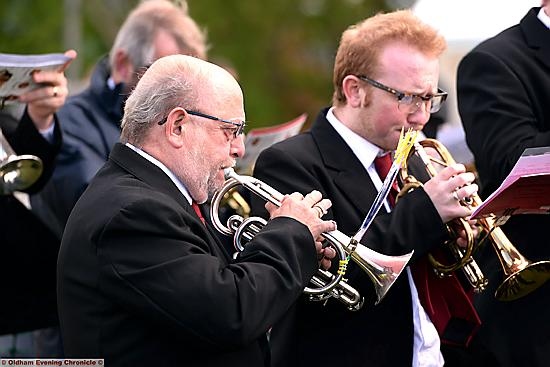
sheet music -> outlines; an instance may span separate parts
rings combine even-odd
[[[32,79],[32,74],[39,70],[54,70],[60,67],[71,59],[61,53],[44,54],[36,55],[30,55],[8,54],[0,53],[0,98],[4,101],[8,102],[16,99],[16,97],[29,90],[36,88],[37,86]]]
[[[505,215],[528,214],[550,214],[550,147],[542,147],[540,148],[530,148],[526,149],[500,187],[494,192],[480,205],[475,210],[472,214],[472,218],[475,218],[488,215],[492,213],[498,216]]]
[[[273,144],[295,135],[300,132],[307,118],[307,114],[303,114],[287,122],[275,126],[253,129],[246,134],[245,141],[245,155],[237,161],[236,170],[241,174],[251,175],[257,158],[262,151]]]

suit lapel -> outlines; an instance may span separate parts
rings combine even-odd
[[[550,68],[550,30],[537,18],[538,12],[540,8],[532,8],[525,17],[521,20],[520,25],[523,34],[526,39],[528,46],[535,50],[535,54],[537,58]]]
[[[326,115],[327,109],[323,109],[318,116],[314,125],[312,126],[311,133],[319,149],[323,161],[331,175],[334,183],[353,206],[357,208],[360,213],[365,213],[369,210],[372,201],[370,197],[376,195],[377,191],[366,170],[350,148],[326,119]]]
[[[217,236],[217,232],[215,228],[214,229],[207,219],[206,224],[206,232],[211,241],[212,242],[216,244],[217,245],[212,247],[216,255],[220,258],[226,259],[225,260],[228,265],[232,260],[231,256],[230,255],[227,251],[225,247]]]
[[[208,238],[210,247],[214,255],[224,259],[229,263],[230,257],[217,237],[213,234],[215,230],[207,223],[206,227],[200,220],[192,207],[187,200],[168,176],[158,167],[142,157],[131,149],[117,142],[109,158],[122,168],[135,176],[142,181],[173,198],[180,206],[194,218],[196,223],[191,223],[194,232],[202,231],[202,238]]]

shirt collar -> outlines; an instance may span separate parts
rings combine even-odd
[[[327,120],[352,150],[356,156],[367,170],[373,163],[376,157],[385,153],[377,146],[357,134],[351,130],[340,121],[338,119],[333,113],[334,107],[331,107],[328,111],[326,116]]]
[[[112,77],[109,77],[107,80],[107,85],[109,89],[110,90],[114,90],[116,88],[116,84],[114,80],[113,81]]]
[[[550,29],[550,17],[545,13],[544,8],[541,7],[537,16],[540,21],[548,28]]]
[[[155,158],[139,148],[134,146],[130,143],[126,143],[125,145],[159,168],[170,178],[179,190],[184,196],[190,205],[192,203],[192,199],[188,191],[181,181],[161,162]]]

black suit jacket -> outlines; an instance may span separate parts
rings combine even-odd
[[[331,300],[325,305],[308,301],[305,296],[273,328],[271,336],[273,358],[275,366],[355,366],[359,365],[378,366],[411,366],[412,360],[413,330],[411,296],[407,275],[404,271],[382,302],[375,307],[372,284],[367,275],[352,262],[346,274],[350,284],[366,297],[366,303],[360,311],[350,313],[341,302]],[[344,141],[326,120],[326,110],[322,110],[309,132],[290,138],[263,151],[256,162],[254,176],[283,193],[300,192],[305,194],[316,188],[334,204],[325,218],[335,219],[339,230],[348,235],[353,235],[358,230],[376,195],[377,191],[367,172]],[[414,260],[425,253],[434,245],[441,244],[446,237],[446,230],[430,200],[423,190],[419,189],[399,200],[391,215],[386,213],[380,213],[363,240],[364,244],[384,254],[399,255],[415,250]],[[253,211],[259,214],[264,203],[253,197]]]
[[[316,254],[311,234],[305,226],[295,220],[283,217],[274,219],[250,242],[238,261],[232,262],[222,246],[200,221],[180,191],[160,169],[124,145],[117,144],[109,158],[77,203],[69,219],[63,238],[58,261],[58,298],[60,321],[66,357],[105,358],[108,366],[268,366],[269,354],[264,333],[294,302],[317,268]]]
[[[59,239],[51,233],[39,219],[12,195],[0,195],[0,254],[2,261],[0,272],[2,299],[0,303],[0,335],[36,329],[57,324],[57,315],[55,291],[55,271]],[[38,181],[25,191],[30,194],[38,192],[49,178],[53,169],[55,156],[59,150],[61,142],[60,129],[56,118],[53,145],[46,141],[36,129],[26,110],[20,121],[14,120],[10,115],[0,114],[0,127],[7,140],[15,152],[20,155],[27,154],[38,156],[43,161],[43,172]]]
[[[457,78],[458,106],[466,134],[468,146],[474,154],[481,184],[482,196],[486,197],[496,189],[511,170],[525,148],[531,147],[550,146],[550,30],[536,17],[540,8],[532,8],[519,24],[476,46],[460,63]],[[503,278],[503,271],[491,246],[485,246],[479,260],[490,281],[489,289],[476,298],[476,305],[483,322],[479,335],[480,342],[486,344],[493,352],[503,366],[547,366],[550,359],[550,334],[543,325],[550,325],[550,312],[546,309],[550,301],[550,282],[525,298],[511,302],[498,302],[492,294]],[[523,255],[532,260],[550,259],[550,249],[547,231],[550,226],[550,215],[522,215],[511,218],[503,229],[513,243]]]

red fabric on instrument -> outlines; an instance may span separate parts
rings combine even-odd
[[[411,269],[421,304],[439,333],[442,343],[454,345],[468,345],[482,323],[472,303],[472,294],[467,294],[455,274],[451,274],[443,278],[439,278],[429,262],[428,257],[424,256],[411,265]],[[381,179],[384,180],[390,169],[392,161],[389,153],[376,158],[374,162],[375,167]],[[393,208],[395,201],[398,191],[397,184],[394,180],[388,199]]]
[[[443,343],[454,345],[463,345],[467,346],[479,328],[481,324],[478,314],[472,304],[472,292],[466,293],[457,276],[453,273],[442,278],[438,277],[429,261],[427,255],[416,261],[411,267],[413,276],[418,293],[420,301],[437,330]]]

